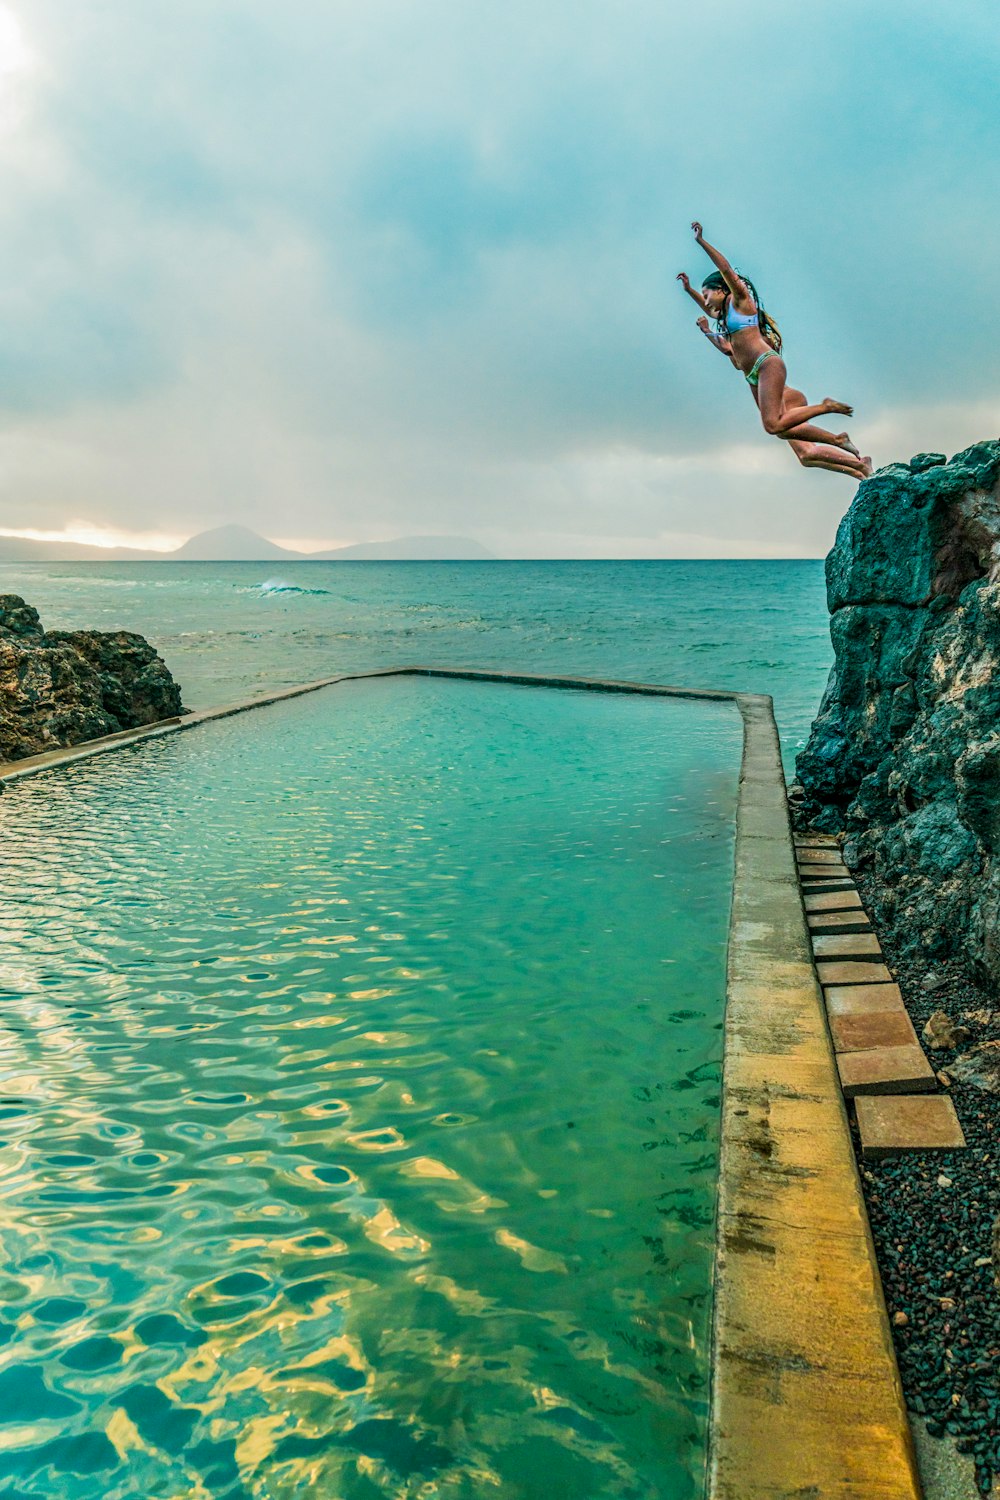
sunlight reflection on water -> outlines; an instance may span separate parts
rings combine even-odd
[[[0,1223],[5,1271],[0,1281],[0,1474],[18,1495],[73,1500],[157,1495],[365,1500],[375,1496],[695,1496],[702,1470],[724,960],[741,726],[736,708],[409,679],[354,684],[13,785],[3,800]]]

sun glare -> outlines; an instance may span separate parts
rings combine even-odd
[[[79,544],[107,549],[122,547],[146,551],[169,552],[180,546],[186,538],[182,535],[153,532],[131,532],[75,520],[60,530],[0,528],[0,536],[40,541]]]
[[[0,77],[5,77],[26,70],[32,62],[32,54],[27,44],[18,17],[5,5],[0,5]]]

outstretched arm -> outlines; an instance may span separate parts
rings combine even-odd
[[[692,287],[688,275],[684,271],[677,274],[676,279],[682,283],[684,289],[688,296],[692,298],[698,306],[702,313],[707,313],[707,306],[701,292]]]
[[[682,272],[677,274],[677,278],[682,284],[685,291],[696,303],[702,311],[703,315],[696,320],[697,326],[711,344],[733,362],[732,347],[730,342],[712,330],[707,315],[707,306],[701,292],[693,288],[686,273]]]
[[[701,223],[694,220],[691,226],[695,233],[696,241],[706,253],[722,276],[736,303],[745,302],[750,306],[750,299],[745,285],[724,255],[705,240]]]

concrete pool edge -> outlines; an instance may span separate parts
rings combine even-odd
[[[716,1254],[708,1494],[714,1500],[777,1500],[778,1496],[845,1497],[869,1500],[920,1500],[914,1449],[850,1133],[800,898],[777,733],[769,700],[738,698],[745,726],[729,948]]]
[[[799,894],[778,741],[769,697],[604,679],[414,665],[342,674],[0,765],[0,784],[349,681],[391,676],[419,676],[732,703],[741,711],[743,729],[729,949],[715,1270],[708,1493],[712,1500],[750,1500],[781,1495],[919,1497],[915,1461],[875,1258]]]

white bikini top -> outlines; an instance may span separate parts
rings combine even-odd
[[[725,322],[727,330],[732,333],[752,327],[759,327],[759,310],[755,309],[752,315],[741,314],[734,309],[731,298],[726,309]]]

